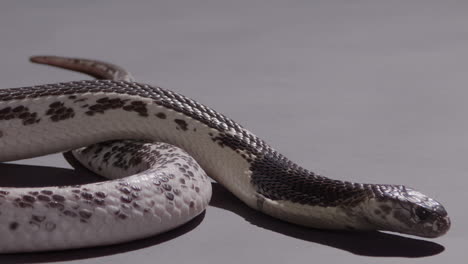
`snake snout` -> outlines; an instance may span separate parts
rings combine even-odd
[[[435,228],[436,229],[438,233],[437,237],[443,235],[449,231],[451,224],[450,218],[447,216],[439,218],[434,224]]]
[[[428,214],[425,218],[422,218],[422,215],[420,214],[421,210],[416,210],[416,214],[419,221],[417,226],[421,227],[421,236],[431,238],[435,238],[443,235],[449,231],[451,224],[450,218],[449,218],[447,213],[443,206],[439,204],[439,205],[432,207],[431,210],[427,210]]]

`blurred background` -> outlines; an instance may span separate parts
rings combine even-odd
[[[109,247],[50,253],[0,256],[1,263],[73,262],[78,263],[275,263],[313,262],[318,263],[394,263],[398,257],[398,263],[453,263],[464,256],[468,237],[466,203],[467,198],[468,114],[468,1],[402,0],[313,0],[305,1],[250,0],[94,1],[89,0],[73,1],[45,0],[39,1],[1,0],[0,8],[0,89],[90,78],[80,74],[29,63],[28,56],[45,54],[89,58],[112,62],[130,70],[137,80],[174,90],[212,107],[239,122],[293,160],[307,168],[333,178],[362,182],[404,184],[422,191],[442,202],[452,218],[453,226],[446,236],[432,240],[382,233],[359,234],[321,231],[301,228],[281,222],[254,212],[229,195],[222,187],[216,186],[212,204],[205,214],[186,226],[161,237]],[[58,154],[0,165],[1,185],[26,182],[77,181],[69,166]]]

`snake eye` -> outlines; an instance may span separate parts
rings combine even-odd
[[[420,220],[424,220],[428,218],[430,214],[430,212],[426,209],[422,207],[420,207],[416,209],[415,212],[417,216]]]

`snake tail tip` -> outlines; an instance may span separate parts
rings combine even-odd
[[[38,55],[36,56],[32,56],[29,58],[30,62],[41,64],[49,64],[52,59],[57,58],[56,56],[44,55]]]

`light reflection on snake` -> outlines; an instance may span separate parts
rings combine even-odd
[[[75,149],[68,155],[89,169],[112,180],[87,185],[35,188],[0,188],[0,252],[20,252],[54,250],[112,244],[150,236],[172,229],[190,220],[205,209],[211,196],[211,184],[205,173],[224,186],[249,206],[277,218],[293,223],[314,228],[360,230],[385,230],[426,237],[437,237],[446,233],[451,225],[444,207],[433,199],[411,188],[399,185],[362,184],[330,179],[304,169],[277,152],[262,140],[229,118],[191,99],[162,88],[135,82],[129,73],[118,66],[98,61],[48,56],[32,57],[35,62],[83,72],[103,80],[88,80],[0,90],[0,161],[9,161]]]

